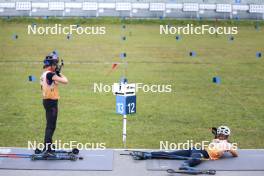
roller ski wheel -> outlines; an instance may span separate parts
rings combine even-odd
[[[72,149],[72,153],[76,155],[78,155],[79,154],[79,150],[77,148],[73,148],[75,149]]]

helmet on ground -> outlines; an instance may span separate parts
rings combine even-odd
[[[231,131],[229,127],[225,126],[219,126],[217,129],[217,135],[223,134],[224,135],[229,136],[231,133]]]

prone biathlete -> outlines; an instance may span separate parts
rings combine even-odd
[[[46,124],[44,141],[45,147],[43,151],[47,153],[51,153],[52,151],[52,138],[56,127],[58,112],[58,101],[60,97],[59,96],[59,91],[58,87],[59,83],[66,84],[68,83],[68,79],[61,73],[58,65],[59,61],[59,58],[55,52],[53,52],[47,56],[44,60],[43,72],[40,79],[41,88],[43,99],[43,104],[46,114]]]
[[[193,167],[198,165],[199,164],[204,160],[217,160],[221,158],[224,154],[225,152],[229,152],[233,157],[238,157],[238,154],[235,148],[234,150],[232,145],[228,140],[229,135],[230,137],[231,131],[227,126],[221,126],[219,127],[218,127],[216,132],[215,137],[206,149],[196,149],[192,148],[188,150],[180,150],[169,152],[162,151],[152,152],[133,151],[131,154],[132,155],[134,159],[138,160],[153,159],[181,159],[185,160],[181,166],[180,166],[179,170],[188,170]]]

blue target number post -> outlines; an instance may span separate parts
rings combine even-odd
[[[126,138],[127,132],[126,134],[127,119],[127,115],[136,113],[136,84],[132,83],[128,84],[127,81],[123,82],[122,81],[119,83],[114,83],[113,88],[113,92],[115,96],[116,94],[116,113],[119,114],[123,115],[123,140],[124,148],[126,148]]]

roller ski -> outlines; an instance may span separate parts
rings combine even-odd
[[[167,172],[171,174],[177,173],[181,174],[196,175],[204,174],[205,175],[214,175],[216,174],[216,170],[202,170],[196,169],[189,167],[187,168],[181,168],[178,170],[168,169]]]
[[[79,150],[76,148],[73,149],[69,151],[65,150],[51,150],[51,153],[53,153],[60,154],[58,153],[63,154],[71,154],[78,155],[79,154]],[[37,148],[37,150],[36,148],[34,152],[35,154],[39,154],[43,153],[43,151]]]
[[[141,160],[152,159],[152,156],[150,152],[136,151],[130,151],[129,153],[125,154],[119,154],[122,155],[126,155],[133,156],[131,157],[135,160]],[[164,159],[176,160],[186,160],[193,159],[192,157],[188,157],[176,155],[170,155],[172,156],[167,155],[163,157],[165,158]],[[203,158],[199,158],[199,160],[209,160],[204,158]],[[162,157],[158,158],[161,159],[163,159]]]
[[[151,159],[151,154],[148,152],[136,151],[132,151],[128,153],[121,154],[119,155],[124,155],[133,156],[131,157],[135,160],[142,160]]]
[[[31,155],[31,159],[32,161],[41,160],[64,160],[77,161],[75,160],[79,159],[79,157],[73,154],[66,155],[53,153],[53,154],[51,153],[47,153],[49,154],[35,154]]]
[[[44,151],[43,153],[41,150],[37,149],[35,150],[35,154],[31,155],[31,159],[32,161],[39,160],[66,160],[75,161],[79,159],[81,160],[83,159],[82,157],[78,157],[79,151],[78,149],[74,149],[70,151],[60,150]]]
[[[84,159],[81,157],[76,156],[78,155],[70,154],[62,154],[56,153],[44,152],[46,153],[34,154],[0,154],[0,157],[7,158],[15,158],[13,159],[20,158],[30,158],[32,160],[69,160],[76,161],[78,159]]]

